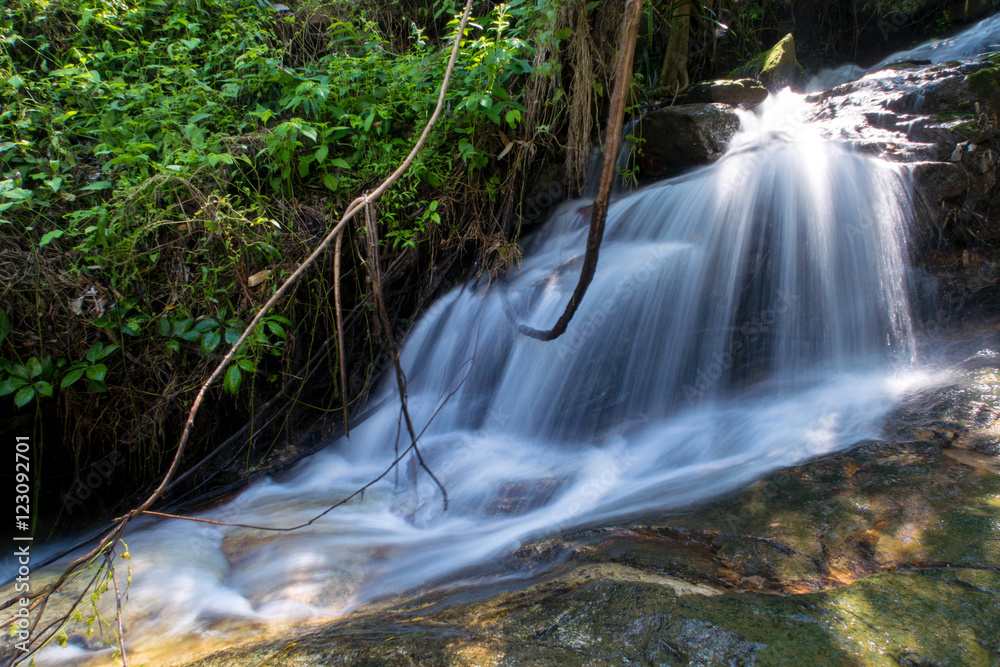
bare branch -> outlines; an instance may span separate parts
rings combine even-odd
[[[554,340],[564,333],[578,308],[595,274],[602,240],[614,177],[627,97],[632,78],[632,65],[642,5],[642,0],[630,0],[626,10],[620,38],[621,56],[617,65],[615,84],[610,109],[604,158],[598,193],[591,210],[591,220],[582,270],[578,283],[563,313],[551,330],[539,330],[516,321],[505,302],[505,310],[520,334],[544,341]]]

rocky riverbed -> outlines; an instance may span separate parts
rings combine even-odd
[[[774,473],[736,495],[668,516],[649,517],[629,524],[598,527],[528,545],[460,589],[419,591],[360,609],[342,620],[219,652],[190,664],[202,666],[307,665],[994,665],[1000,662],[1000,323],[963,330],[940,359],[940,381],[896,410],[880,439],[860,443],[849,451]]]

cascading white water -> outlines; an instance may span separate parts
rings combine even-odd
[[[928,41],[912,49],[895,53],[870,68],[866,69],[853,64],[847,64],[821,71],[811,78],[807,85],[807,92],[816,92],[826,90],[862,77],[868,72],[874,72],[894,63],[928,61],[935,64],[971,58],[1000,49],[1000,14],[996,14],[967,28],[948,38]]]
[[[541,329],[555,322],[575,284],[584,251],[589,201],[570,202],[532,241],[520,270],[495,285],[457,288],[428,311],[406,342],[402,360],[409,380],[409,403],[426,461],[448,489],[449,510],[428,475],[408,464],[364,496],[305,529],[287,535],[181,522],[149,522],[130,531],[133,584],[126,607],[126,638],[136,644],[166,637],[225,633],[225,620],[333,617],[372,599],[436,581],[454,581],[462,570],[505,554],[528,540],[579,526],[656,513],[705,500],[783,467],[877,434],[881,420],[916,377],[900,373],[913,362],[914,346],[904,276],[911,187],[898,168],[825,141],[802,120],[806,102],[787,92],[765,103],[760,117],[744,113],[742,130],[725,156],[712,165],[623,197],[612,204],[597,275],[565,337],[546,343],[519,336],[504,309]],[[383,407],[351,434],[280,478],[257,483],[226,505],[200,515],[220,521],[279,526],[297,525],[377,475],[392,460],[400,430],[394,384],[386,383]],[[73,648],[48,650],[44,658],[58,662],[81,652]]]

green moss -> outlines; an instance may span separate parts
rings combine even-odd
[[[790,32],[770,49],[756,56],[730,73],[730,78],[737,78],[750,77],[759,80],[772,91],[786,86],[793,85],[798,81],[804,80],[804,70],[796,59],[796,50],[794,37]]]
[[[970,74],[966,77],[966,81],[969,88],[973,93],[981,102],[994,103],[1000,100],[1000,68],[987,68]]]

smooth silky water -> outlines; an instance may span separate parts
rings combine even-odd
[[[428,475],[408,461],[363,496],[302,531],[271,533],[178,521],[143,521],[127,532],[133,578],[124,610],[127,648],[152,656],[158,646],[225,644],[246,637],[247,627],[336,618],[367,602],[424,586],[457,586],[487,572],[491,578],[530,576],[531,572],[504,572],[490,565],[528,541],[580,527],[670,512],[739,488],[773,471],[878,435],[886,414],[909,392],[934,380],[918,371],[906,284],[906,232],[911,216],[911,187],[901,169],[826,141],[803,119],[809,106],[788,91],[767,101],[758,115],[743,113],[743,129],[717,163],[620,197],[611,205],[596,277],[565,336],[549,343],[517,335],[509,317],[543,329],[555,323],[577,281],[587,232],[589,201],[571,201],[529,242],[522,266],[500,282],[456,289],[431,308],[408,336],[401,359],[409,381],[409,403],[425,460],[448,490],[449,507]],[[274,526],[299,524],[377,476],[408,443],[392,382],[386,381],[376,413],[351,433],[277,478],[256,483],[226,504],[197,516],[221,521]],[[45,649],[39,664],[62,664],[95,656],[74,645]]]

